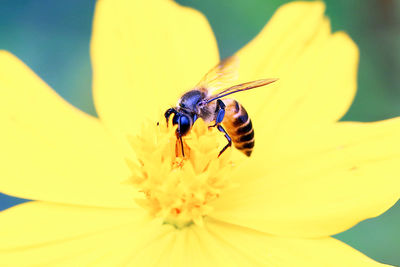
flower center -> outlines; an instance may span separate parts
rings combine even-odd
[[[230,185],[229,176],[234,165],[231,160],[229,148],[218,158],[218,154],[221,148],[220,142],[224,140],[216,129],[209,129],[202,120],[198,120],[188,135],[183,138],[184,158],[182,154],[181,144],[175,134],[176,127],[167,127],[166,123],[149,123],[144,126],[140,135],[130,140],[137,156],[137,163],[128,162],[133,174],[131,182],[141,193],[141,197],[135,199],[138,204],[148,210],[152,216],[162,218],[164,222],[171,224],[178,228],[184,227],[194,223],[202,226],[202,219],[213,210],[212,204]]]

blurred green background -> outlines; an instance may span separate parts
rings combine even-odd
[[[95,116],[95,112],[91,97],[91,71],[89,53],[89,45],[95,0],[74,0],[64,1],[42,0],[0,0],[0,49],[5,49],[14,53],[26,63],[63,97],[74,105]],[[354,103],[344,120],[371,121],[389,118],[400,115],[400,2],[396,0],[326,0],[327,14],[330,18],[334,30],[343,30],[349,33],[358,45],[361,53],[359,73],[359,89]],[[278,6],[289,1],[279,0],[179,0],[178,2],[198,9],[207,16],[215,32],[220,47],[222,58],[230,55],[245,44],[260,31]],[[400,202],[378,218],[367,220],[336,237],[378,261],[394,265],[400,266]],[[0,194],[0,210],[24,201]]]

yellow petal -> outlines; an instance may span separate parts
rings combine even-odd
[[[299,239],[279,237],[269,235],[248,229],[218,222],[208,221],[203,228],[196,226],[181,230],[183,236],[179,245],[174,248],[174,253],[171,258],[176,259],[170,266],[267,266],[350,266],[383,266],[343,243],[333,238],[309,239]]]
[[[248,93],[238,94],[237,97],[246,108],[252,117],[257,136],[271,141],[282,132],[292,131],[300,127],[307,127],[318,123],[335,121],[342,117],[349,107],[353,99],[356,89],[356,81],[358,61],[358,48],[347,35],[342,33],[331,34],[329,20],[323,16],[325,7],[323,2],[292,2],[280,8],[257,37],[237,53],[240,59],[240,81],[246,81],[263,78],[279,78],[275,83]]]
[[[126,209],[91,208],[54,204],[42,202],[30,202],[12,208],[0,213],[0,266],[87,266],[91,264],[95,266],[117,266],[126,264],[137,258],[136,262],[146,264],[136,266],[151,266],[147,263],[157,260],[157,255],[170,243],[171,237],[170,232],[174,229],[170,226],[163,226],[158,222],[150,221],[140,210]],[[149,248],[153,248],[151,257],[144,259],[143,255]]]
[[[0,213],[0,266],[7,266],[121,266],[260,266],[373,266],[378,264],[344,244],[332,238],[314,239],[297,239],[276,237],[248,229],[206,219],[205,227],[191,226],[178,231],[169,225],[162,225],[157,221],[151,221],[140,210],[128,209],[89,208],[38,202],[30,202],[12,208]]]
[[[125,139],[127,133],[135,135],[144,118],[158,118],[169,107],[175,105],[181,93],[191,88],[199,81],[206,71],[219,61],[218,50],[212,31],[206,19],[198,12],[192,9],[180,6],[172,1],[112,0],[102,0],[97,2],[94,23],[91,51],[93,65],[94,93],[94,98],[96,109],[102,121],[115,133]]]
[[[254,159],[237,172],[237,177],[232,177],[240,186],[218,200],[216,209],[212,216],[221,220],[274,234],[290,236],[315,237],[332,235],[343,231],[363,220],[380,215],[394,204],[400,198],[400,141],[400,118],[374,123],[359,123],[345,122],[323,127],[317,127],[301,132],[294,132],[281,137],[274,147],[269,146],[268,150],[264,149],[265,156]]]
[[[133,205],[129,187],[122,185],[121,181],[128,179],[130,173],[123,160],[122,155],[116,150],[104,128],[97,119],[82,112],[67,103],[51,89],[25,65],[11,54],[3,51],[0,55],[0,121],[1,125],[0,138],[0,192],[23,198],[45,200],[56,202],[101,206],[120,206],[124,207]]]

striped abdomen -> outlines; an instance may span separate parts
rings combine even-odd
[[[242,151],[245,155],[250,156],[253,150],[254,144],[255,144],[254,131],[251,121],[246,111],[243,106],[239,104],[236,100],[230,99],[223,99],[224,104],[226,105],[225,112],[225,116],[222,122],[224,127],[232,139],[233,144],[238,150]]]

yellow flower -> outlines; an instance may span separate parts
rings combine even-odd
[[[257,139],[253,155],[248,159],[233,149],[216,158],[222,142],[219,132],[206,130],[206,126],[199,121],[184,142],[189,154],[186,160],[175,157],[175,137],[171,128],[156,124],[165,109],[174,104],[181,94],[195,85],[205,72],[219,61],[217,46],[208,23],[202,15],[191,9],[182,7],[171,1],[99,0],[96,7],[92,45],[94,99],[99,118],[89,116],[65,102],[15,57],[6,52],[0,52],[0,120],[2,127],[0,134],[0,191],[10,195],[37,200],[10,208],[0,214],[0,266],[50,265],[81,266],[94,265],[121,266],[363,266],[379,264],[330,236],[343,231],[363,220],[381,214],[399,199],[400,120],[396,119],[374,123],[337,122],[349,107],[355,94],[358,51],[356,46],[345,33],[332,33],[321,2],[295,2],[281,7],[259,35],[237,53],[240,63],[238,83],[262,78],[279,77],[279,83],[236,96],[246,108],[253,121]]]

